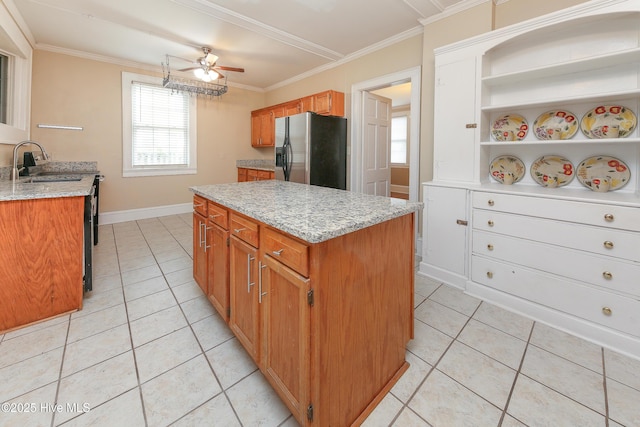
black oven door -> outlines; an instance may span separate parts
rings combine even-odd
[[[94,242],[94,229],[93,224],[94,220],[95,198],[95,185],[92,187],[91,194],[85,197],[84,210],[84,266],[84,291],[88,292],[92,290],[92,280],[93,276],[92,267],[92,254]]]

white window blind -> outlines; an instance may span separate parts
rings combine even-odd
[[[398,116],[392,118],[391,137],[391,163],[398,164],[407,164],[407,150],[408,146],[407,142],[408,128],[408,123],[407,116]]]
[[[176,93],[164,88],[142,83],[132,82],[132,166],[156,166],[161,165],[184,166],[189,165],[189,98],[187,94]]]

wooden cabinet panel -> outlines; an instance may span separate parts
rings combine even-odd
[[[210,242],[211,248],[208,254],[208,298],[214,307],[224,320],[228,322],[230,306],[229,285],[230,276],[229,271],[229,250],[230,242],[229,231],[215,224],[211,224],[208,232],[208,242]]]
[[[212,202],[208,202],[208,215],[209,221],[223,228],[224,229],[228,229],[228,211],[224,208]]]
[[[81,308],[83,293],[83,243],[84,197],[67,197],[63,198],[38,199],[0,202],[0,285],[0,332]]]
[[[295,100],[284,104],[283,109],[283,116],[289,116],[298,114],[302,112],[303,112],[302,107],[302,101],[300,100]]]
[[[326,91],[313,95],[313,111],[319,114],[335,116],[344,116],[344,93],[335,91]]]
[[[230,243],[230,311],[229,326],[240,342],[255,361],[259,364],[259,305],[257,292],[258,268],[257,250],[253,247],[232,235]]]
[[[238,177],[237,181],[240,182],[246,182],[247,180],[247,174],[248,170],[245,168],[239,168],[237,169]]]
[[[272,171],[256,169],[244,168],[238,168],[238,182],[253,181],[264,180],[275,179],[275,173]]]
[[[265,253],[276,259],[306,277],[309,277],[309,251],[307,245],[281,233],[269,228],[265,228],[261,235],[262,239],[261,246]]]
[[[231,212],[230,219],[230,228],[232,235],[233,235],[243,240],[253,246],[258,248],[259,242],[259,227],[257,223],[245,217]]]
[[[208,294],[207,285],[207,254],[206,250],[207,242],[207,219],[196,211],[193,214],[193,276],[195,280],[206,295]]]
[[[261,272],[261,282],[259,288],[262,294],[261,302],[262,350],[262,368],[267,379],[294,414],[297,419],[306,419],[306,410],[310,400],[310,333],[310,307],[307,295],[310,289],[310,280],[303,277],[267,255],[262,258],[264,268]]]
[[[193,210],[198,213],[202,216],[206,217],[207,215],[207,210],[208,204],[207,199],[204,198],[199,196],[195,195],[193,199]]]

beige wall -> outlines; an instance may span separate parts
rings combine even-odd
[[[119,66],[40,50],[35,50],[34,55],[32,93],[31,135],[34,140],[42,143],[55,160],[95,160],[106,179],[101,188],[101,211],[106,212],[187,203],[191,200],[190,186],[235,181],[237,177],[235,163],[236,159],[261,158],[271,154],[250,147],[250,111],[263,106],[265,94],[231,87],[228,93],[217,99],[199,99],[197,121],[198,147],[198,174],[192,175],[122,178],[121,71],[129,71],[147,74],[151,73]],[[82,126],[84,131],[37,129],[37,123]]]

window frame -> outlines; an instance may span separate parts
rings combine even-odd
[[[122,117],[123,133],[122,138],[123,160],[123,177],[163,176],[193,174],[197,174],[197,101],[196,97],[185,94],[189,100],[189,110],[188,114],[189,118],[189,164],[185,166],[167,165],[133,166],[132,161],[132,85],[134,82],[154,85],[162,88],[162,77],[157,77],[127,72],[122,72]]]

